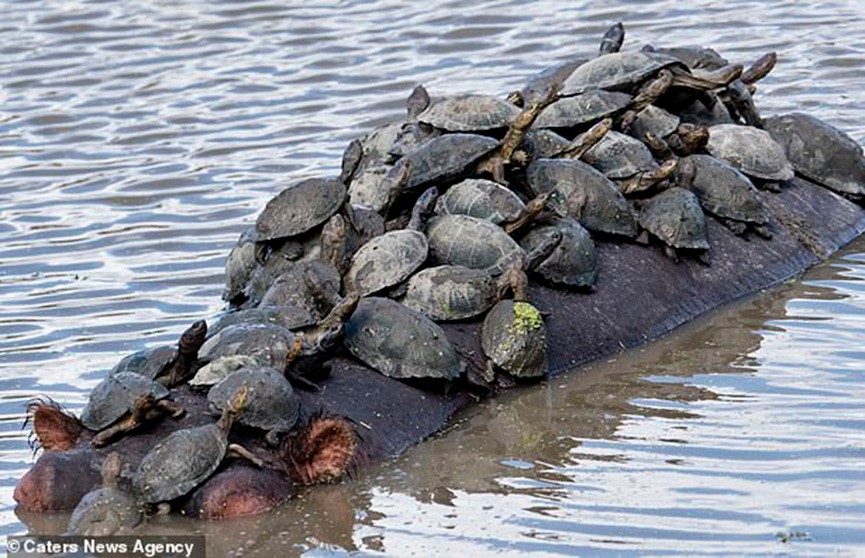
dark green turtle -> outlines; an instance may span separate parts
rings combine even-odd
[[[810,180],[826,187],[859,203],[865,200],[865,158],[862,147],[848,135],[831,125],[815,117],[801,113],[791,113],[769,118],[765,121],[766,128],[772,136],[784,149],[788,159],[796,171]]]
[[[310,178],[291,185],[268,202],[256,221],[256,240],[260,242],[297,236],[309,231],[322,224],[342,206],[346,196],[346,187],[340,180],[332,179]]]
[[[168,389],[160,383],[133,372],[118,372],[107,377],[92,390],[87,404],[83,410],[80,419],[82,424],[87,428],[97,432],[93,439],[93,444],[97,446],[104,445],[120,435],[164,414],[169,413],[176,417],[183,414],[183,409],[168,399],[170,394]]]
[[[746,176],[728,164],[711,156],[696,154],[683,159],[679,164],[680,171],[689,175],[680,182],[690,185],[690,189],[696,194],[704,210],[715,216],[726,226],[738,235],[743,235],[750,228],[763,237],[768,239],[772,238],[772,234],[768,229],[769,214],[761,199],[760,194]]]
[[[579,160],[567,159],[538,159],[531,163],[527,171],[528,183],[533,192],[540,193],[556,191],[560,194],[553,197],[550,206],[559,216],[576,218],[586,228],[593,231],[632,238],[637,235],[637,224],[636,217],[630,204],[614,184],[599,171]]]
[[[585,161],[600,171],[608,178],[615,181],[621,191],[625,194],[630,194],[644,191],[673,175],[676,165],[676,160],[669,160],[659,166],[648,147],[642,142],[627,135],[616,132],[610,132],[582,156]]]
[[[708,255],[709,245],[705,217],[697,197],[691,191],[678,187],[673,187],[655,195],[643,204],[639,218],[639,223],[645,230],[640,239],[642,241],[648,241],[646,231],[659,239],[665,246],[665,253],[677,262],[681,251],[694,253],[704,265],[709,263]]]
[[[232,396],[245,385],[248,389],[247,402],[237,418],[238,423],[267,432],[265,440],[271,445],[276,446],[283,435],[288,433],[297,422],[300,411],[300,402],[290,383],[281,372],[269,367],[246,367],[231,373],[209,390],[207,397],[212,409],[220,414],[230,407]]]
[[[387,376],[400,379],[419,378],[439,378],[454,381],[461,373],[463,366],[454,349],[443,330],[428,317],[391,299],[374,297],[362,298],[346,327],[344,345],[354,356],[372,368]]]
[[[68,523],[67,534],[72,536],[103,537],[127,533],[140,524],[144,518],[143,507],[140,501],[130,493],[121,489],[118,485],[122,470],[122,461],[118,453],[110,453],[102,462],[102,486],[84,495],[73,511]]]
[[[198,356],[198,352],[204,342],[208,331],[207,324],[203,319],[195,322],[183,332],[177,345],[173,347],[167,346],[142,350],[125,357],[108,373],[112,375],[122,372],[130,372],[139,374],[149,379],[158,381],[169,387],[178,385],[192,373]]]
[[[232,396],[231,403],[217,422],[193,428],[177,430],[155,445],[143,458],[133,477],[133,486],[146,504],[166,503],[185,495],[201,484],[213,474],[230,451],[246,458],[260,466],[261,461],[242,447],[228,442],[229,431],[246,405],[247,389],[242,388]]]
[[[283,367],[289,354],[295,346],[296,335],[284,327],[273,324],[249,323],[241,323],[226,327],[208,339],[200,350],[199,355],[202,362],[208,363],[224,356],[243,355],[255,358],[261,365],[279,368]]]
[[[629,134],[647,144],[655,157],[666,159],[671,158],[675,155],[685,156],[703,149],[708,141],[708,129],[704,126],[682,122],[680,117],[654,105],[650,105],[637,114],[628,131]],[[661,141],[659,150],[653,141]]]
[[[530,269],[551,283],[575,288],[590,289],[594,287],[599,272],[599,259],[595,245],[588,231],[574,219],[566,217],[558,219],[552,224],[542,226],[531,229],[520,239],[520,245],[529,254],[553,235],[560,234],[560,239],[552,253]]]
[[[447,186],[465,177],[476,168],[479,162],[499,147],[499,141],[489,137],[475,134],[456,133],[443,135],[428,142],[405,157],[411,169],[409,177],[405,184],[406,189],[419,189],[430,186]]]
[[[461,266],[443,265],[422,270],[413,275],[409,280],[402,303],[411,309],[419,311],[435,321],[451,321],[471,318],[484,313],[494,304],[497,298],[497,286],[492,277],[485,271]]]
[[[454,132],[485,132],[504,129],[510,126],[521,111],[512,104],[490,95],[460,95],[441,99],[431,104],[425,111],[418,115],[419,121],[439,129]]]
[[[240,324],[270,324],[279,326],[292,331],[313,325],[317,322],[318,318],[307,309],[289,304],[256,307],[239,310],[226,313],[214,324],[210,331],[211,337],[227,327]]]
[[[306,310],[317,319],[321,319],[339,299],[339,295],[341,284],[341,278],[338,270],[327,261],[317,259],[301,262],[297,262],[285,272],[278,276],[265,293],[261,299],[259,307],[278,306],[293,306]]]
[[[488,359],[488,368],[484,376],[485,381],[492,382],[496,376],[495,369],[500,369],[517,378],[540,378],[548,373],[546,330],[541,312],[529,302],[507,299],[498,302],[488,313],[483,323],[481,337],[482,348]]]
[[[440,264],[456,265],[483,270],[495,275],[501,274],[514,258],[524,254],[519,245],[500,227],[488,221],[465,215],[444,215],[431,218],[427,231],[431,258]]]
[[[767,132],[758,128],[733,124],[722,124],[709,127],[709,139],[706,149],[710,154],[727,162],[747,175],[760,180],[760,185],[767,189],[778,190],[778,181],[788,181],[794,177],[794,170],[787,158],[784,148]]]
[[[461,214],[472,216],[487,220],[498,225],[516,220],[525,209],[525,205],[513,191],[497,183],[484,179],[467,179],[449,188],[440,198],[436,206],[436,213],[440,215]]]
[[[533,128],[571,128],[592,123],[625,110],[632,101],[632,96],[626,93],[600,90],[594,90],[570,97],[563,97],[553,103],[545,109],[533,124]]]

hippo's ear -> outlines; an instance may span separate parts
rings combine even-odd
[[[49,398],[33,400],[27,407],[27,417],[23,426],[31,425],[32,429],[29,439],[30,444],[34,451],[40,448],[51,451],[66,451],[74,448],[82,431],[83,427],[78,419]]]
[[[359,445],[359,438],[351,422],[347,419],[335,416],[316,415],[311,418],[286,439],[283,448],[283,459],[287,472],[296,482],[306,485],[331,482],[347,474],[353,465]]]

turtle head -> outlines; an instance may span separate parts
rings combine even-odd
[[[181,353],[192,356],[195,359],[200,348],[204,343],[208,328],[205,320],[198,320],[185,330],[181,336],[179,342],[179,349]]]
[[[518,107],[522,108],[525,102],[524,97],[521,91],[513,91],[506,96],[506,101]]]
[[[122,471],[123,464],[121,456],[118,452],[112,452],[106,456],[102,463],[101,472],[103,487],[110,488],[114,488],[116,487]]]
[[[418,84],[412,91],[407,100],[407,115],[409,119],[415,119],[417,116],[428,108],[431,102],[429,94],[423,84]]]
[[[434,211],[435,206],[439,196],[439,190],[435,187],[431,187],[424,192],[418,199],[412,211],[412,216],[410,222],[406,228],[411,230],[422,231],[425,227],[427,221]]]

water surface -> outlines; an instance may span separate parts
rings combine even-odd
[[[219,313],[223,260],[237,236],[270,197],[295,179],[335,173],[344,144],[367,129],[402,116],[406,94],[421,81],[434,93],[507,92],[547,65],[593,52],[605,27],[622,19],[629,32],[626,49],[647,43],[716,45],[730,59],[748,62],[769,49],[780,52],[779,66],[761,85],[757,103],[766,113],[805,109],[864,140],[865,7],[856,0],[814,3],[731,0],[724,2],[566,2],[314,2],[12,2],[0,4],[0,396],[0,536],[27,531],[13,510],[12,488],[32,461],[20,423],[25,402],[44,393],[79,411],[89,390],[123,354],[171,341],[194,319]],[[865,408],[863,365],[865,242],[800,281],[708,318],[653,346],[484,404],[468,413],[447,433],[343,485],[317,489],[266,518],[209,525],[174,519],[155,521],[157,532],[204,530],[215,554],[331,553],[444,554],[747,554],[864,554]],[[36,530],[57,528],[66,518],[26,517]]]

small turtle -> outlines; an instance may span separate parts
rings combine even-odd
[[[225,286],[222,297],[225,302],[233,303],[241,297],[257,266],[255,237],[256,235],[254,225],[245,229],[227,257],[225,267]]]
[[[563,97],[581,94],[589,90],[598,89],[617,91],[630,91],[665,68],[673,73],[673,85],[709,90],[724,86],[740,76],[743,70],[741,65],[726,66],[712,73],[707,72],[700,75],[693,75],[689,69],[677,59],[660,53],[632,51],[606,54],[589,61],[575,69],[571,75],[565,80],[560,93]]]
[[[256,221],[256,240],[260,242],[296,236],[309,231],[322,224],[342,206],[346,196],[346,187],[340,180],[330,179],[310,178],[291,185],[268,202]]]
[[[124,433],[160,416],[166,412],[177,418],[185,412],[180,406],[169,400],[169,390],[161,384],[143,376],[132,372],[120,372],[107,377],[92,390],[87,404],[81,414],[81,423],[89,429],[98,432],[91,442],[96,446],[102,446]]]
[[[239,324],[270,324],[280,326],[291,331],[314,325],[319,318],[315,316],[307,309],[288,304],[257,307],[233,311],[226,313],[214,324],[209,333],[211,337],[227,327]]]
[[[431,258],[440,264],[459,265],[470,268],[484,270],[494,275],[501,274],[513,258],[523,254],[523,250],[502,228],[488,221],[465,215],[444,215],[431,218],[427,231]]]
[[[200,368],[194,377],[189,381],[189,385],[193,387],[208,388],[217,384],[232,373],[240,369],[256,367],[260,366],[255,358],[247,355],[229,355],[227,356],[219,357]]]
[[[647,233],[651,233],[665,244],[665,253],[677,262],[679,251],[694,251],[702,263],[709,265],[708,253],[709,245],[705,217],[695,194],[688,190],[678,187],[672,187],[652,197],[643,204],[639,217],[639,223],[645,229],[638,240],[648,242]]]
[[[514,299],[501,300],[489,311],[483,323],[481,333],[481,346],[488,360],[486,370],[481,372],[482,379],[491,384],[497,379],[504,381],[495,371],[501,370],[514,377],[521,378],[536,378],[544,376],[548,371],[546,329],[540,311],[527,300],[527,280],[525,274],[526,259],[516,259],[511,265],[506,274],[514,294]]]
[[[690,174],[684,181],[697,196],[703,208],[708,212],[716,216],[726,226],[738,235],[743,235],[749,227],[765,239],[772,239],[772,234],[767,227],[769,216],[757,190],[746,176],[728,164],[711,156],[696,154],[682,160],[679,167],[681,172]]]
[[[461,373],[463,366],[444,331],[428,317],[391,299],[374,297],[368,297],[361,300],[346,327],[344,344],[351,354],[372,368],[387,376],[400,379],[417,378],[441,378],[454,381]]]
[[[632,96],[626,93],[600,90],[593,90],[574,96],[561,98],[546,108],[537,119],[533,125],[534,129],[543,128],[568,129],[592,123],[607,117],[612,116],[628,108],[632,100]]]
[[[207,326],[205,321],[201,320],[195,322],[183,332],[177,346],[164,346],[141,350],[125,357],[110,371],[109,375],[125,372],[136,373],[152,380],[157,380],[170,387],[179,384],[191,371],[197,359],[198,352],[205,339],[207,332]]]
[[[584,155],[583,159],[588,163],[616,182],[620,190],[625,194],[630,194],[643,191],[668,178],[674,173],[676,165],[674,160],[667,161],[659,166],[655,161],[650,150],[642,142],[624,134],[616,132],[610,132]]]
[[[729,61],[712,48],[696,46],[666,47],[656,48],[651,45],[645,45],[641,50],[644,52],[653,52],[672,57],[679,60],[689,68],[693,70],[703,69],[708,70],[715,70],[723,67],[729,64]]]
[[[527,177],[529,185],[533,192],[540,193],[556,191],[561,195],[554,196],[550,206],[556,213],[563,217],[569,216],[579,220],[582,225],[590,230],[602,233],[634,238],[637,234],[637,224],[636,217],[630,204],[614,184],[600,172],[587,164],[577,160],[561,159],[539,159],[532,162],[528,168]]]
[[[359,249],[352,259],[352,263],[346,276],[346,283],[348,290],[357,292],[362,296],[378,292],[402,282],[426,261],[428,254],[428,243],[426,235],[421,231],[425,224],[426,215],[430,214],[439,195],[435,188],[431,188],[420,197],[414,208],[411,222],[405,230],[390,231],[372,240]]]
[[[498,225],[516,220],[525,209],[525,205],[513,191],[497,183],[484,179],[467,179],[448,189],[438,200],[436,207],[436,214],[440,215],[459,214],[469,215],[490,221]]]
[[[592,289],[596,282],[599,270],[599,260],[595,245],[588,231],[573,218],[560,218],[553,224],[533,228],[521,238],[520,245],[529,254],[553,235],[558,234],[560,238],[551,254],[536,265],[530,269],[551,283],[564,286],[585,289]]]
[[[435,321],[451,321],[471,318],[482,314],[492,307],[498,297],[496,283],[488,273],[482,270],[468,268],[461,266],[444,265],[421,270],[410,278],[402,303],[411,309],[419,311]]]
[[[541,158],[552,158],[557,156],[570,147],[572,142],[566,138],[548,129],[533,129],[528,131],[525,138],[524,149],[527,154],[527,160],[530,161]]]
[[[419,121],[439,129],[451,132],[486,132],[505,129],[513,122],[520,112],[514,105],[493,96],[485,95],[461,95],[442,99],[435,102],[417,117]]]
[[[395,182],[393,174],[388,181],[385,181],[394,165],[375,165],[364,169],[355,176],[348,187],[348,194],[350,203],[367,207],[382,214],[386,214],[388,207],[399,191],[394,186]]]
[[[649,105],[636,115],[635,119],[629,129],[629,134],[645,143],[656,157],[664,159],[672,158],[673,154],[680,156],[685,156],[703,149],[708,141],[708,129],[704,126],[682,122],[680,117],[654,105]],[[652,142],[656,139],[662,142],[659,149]]]
[[[269,367],[254,366],[240,369],[230,374],[210,389],[207,398],[212,410],[220,414],[230,407],[232,396],[245,385],[248,389],[247,401],[236,419],[240,424],[265,431],[267,443],[273,446],[278,445],[280,438],[294,427],[299,417],[300,409],[300,402],[289,381],[278,371]]]
[[[777,191],[779,187],[778,182],[791,180],[794,176],[793,168],[788,160],[783,147],[775,141],[768,132],[754,127],[731,124],[721,124],[709,128],[709,139],[706,149],[710,154],[727,162],[750,177],[759,179],[763,188]]]
[[[275,367],[283,367],[287,357],[295,345],[295,334],[281,326],[273,324],[254,324],[242,323],[226,327],[208,339],[200,350],[199,355],[202,362],[208,363],[225,356],[243,355],[255,358],[261,365]]]
[[[775,140],[783,147],[790,162],[796,171],[807,178],[855,201],[861,204],[865,198],[865,157],[861,146],[848,135],[827,123],[812,116],[801,113],[792,113],[766,119],[766,128]]]
[[[187,494],[210,477],[229,453],[241,456],[261,467],[262,461],[240,445],[227,443],[229,431],[245,406],[248,390],[244,386],[232,396],[231,403],[217,422],[193,428],[177,430],[158,443],[144,456],[133,477],[133,486],[146,504],[167,503]]]
[[[270,287],[277,277],[290,270],[299,263],[320,259],[320,235],[318,230],[280,241],[256,243],[256,253],[257,265],[250,279],[244,288],[243,296],[239,298],[230,306],[240,308],[249,308],[259,304],[264,294]]]
[[[332,264],[323,260],[317,259],[303,262],[298,262],[276,278],[261,299],[259,307],[278,306],[294,306],[307,311],[317,319],[323,317],[339,299],[341,280],[339,272]]]
[[[110,453],[102,462],[102,487],[89,492],[83,496],[72,513],[67,528],[67,535],[94,537],[106,537],[130,531],[143,521],[143,506],[132,494],[119,488],[118,484],[122,469],[122,461],[118,453]]]

